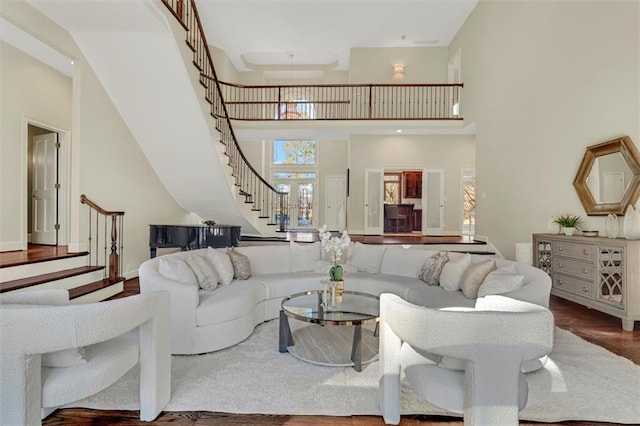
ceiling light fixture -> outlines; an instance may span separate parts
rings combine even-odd
[[[396,133],[401,133],[404,131],[402,129],[398,129],[397,128]]]
[[[406,67],[402,64],[394,64],[393,67],[393,74],[394,78],[398,79],[402,79],[404,76],[404,67]]]

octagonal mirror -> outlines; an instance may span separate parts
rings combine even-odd
[[[585,210],[588,215],[604,215],[611,214],[623,215],[627,205],[635,203],[640,195],[640,155],[629,137],[626,136],[588,147],[573,183]]]

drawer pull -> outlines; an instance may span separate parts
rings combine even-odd
[[[563,268],[563,264],[562,263],[558,263],[558,267],[559,269]]]
[[[562,285],[563,283],[563,282],[560,278],[558,281],[558,285]]]
[[[563,247],[562,246],[558,246],[558,251],[563,251]]]
[[[586,256],[587,255],[589,254],[589,250],[588,249],[584,249],[583,252]]]
[[[583,290],[584,292],[588,292],[588,287],[587,286],[583,286]]]
[[[586,275],[588,273],[588,269],[586,268],[585,267],[583,271]]]

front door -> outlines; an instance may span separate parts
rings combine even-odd
[[[58,154],[59,146],[57,140],[57,133],[49,133],[33,137],[33,184],[31,196],[32,208],[32,230],[31,243],[57,245],[58,201]]]
[[[286,227],[290,229],[312,229],[316,228],[315,207],[314,195],[316,186],[315,179],[309,180],[288,179],[286,182],[280,181],[275,181],[275,188],[279,191],[289,193],[289,207],[284,209],[289,213],[286,216]]]

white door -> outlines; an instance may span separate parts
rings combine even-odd
[[[31,197],[32,207],[32,230],[31,243],[57,245],[57,234],[56,230],[57,218],[57,179],[58,149],[56,132],[33,137],[33,185]]]
[[[346,227],[346,176],[327,176],[326,181],[326,219],[325,221],[329,230],[336,231],[343,231]]]
[[[612,172],[605,172],[603,175],[603,189],[600,202],[607,203],[620,203],[623,197],[625,189],[625,178],[624,173]]]
[[[382,235],[384,222],[383,213],[383,185],[384,172],[380,169],[365,169],[364,214],[364,234],[371,235]]]
[[[423,183],[422,206],[423,211],[422,226],[422,235],[444,235],[444,170],[440,169],[425,169],[423,172]]]

